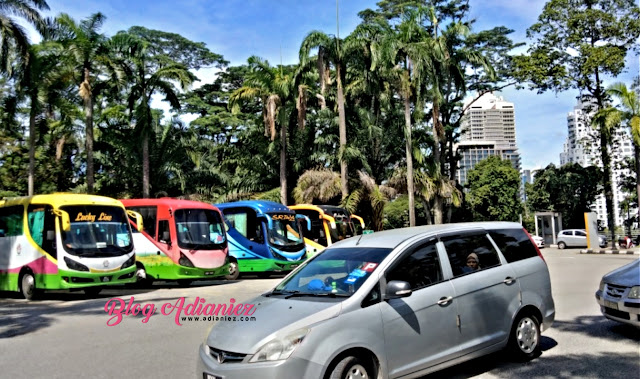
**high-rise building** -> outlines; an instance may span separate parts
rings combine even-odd
[[[563,147],[563,151],[560,155],[560,166],[575,162],[583,167],[594,166],[602,167],[599,132],[591,126],[591,118],[595,112],[595,107],[587,103],[578,102],[573,111],[568,113],[567,118],[568,135]],[[619,128],[614,135],[613,144],[609,149],[611,159],[614,212],[617,226],[622,226],[626,216],[620,214],[620,204],[626,197],[625,193],[620,190],[619,186],[621,177],[629,175],[629,171],[621,168],[621,163],[633,154],[633,149],[630,136],[626,128]],[[591,208],[596,212],[598,221],[604,226],[608,225],[606,204],[604,194],[600,194]],[[632,210],[630,214],[638,213]]]
[[[514,103],[505,101],[502,97],[498,97],[491,93],[487,93],[482,96],[467,109],[461,123],[461,134],[460,141],[455,147],[461,158],[457,178],[459,183],[464,186],[466,184],[468,171],[474,168],[477,163],[491,155],[496,155],[511,161],[512,165],[520,172],[520,157],[517,147],[516,141]],[[469,99],[464,106],[470,104]]]

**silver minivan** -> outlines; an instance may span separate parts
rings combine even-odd
[[[545,261],[526,231],[517,223],[487,222],[426,226],[392,230],[355,237],[336,243],[295,270],[271,291],[247,303],[255,307],[251,322],[225,319],[215,322],[199,351],[196,377],[205,379],[234,378],[414,378],[505,348],[521,361],[540,355],[540,333],[550,327],[555,317],[549,274]]]

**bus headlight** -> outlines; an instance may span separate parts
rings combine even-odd
[[[90,271],[88,267],[73,260],[65,256],[64,260],[68,268],[72,270],[79,271],[84,271],[88,272]]]
[[[261,347],[255,355],[251,358],[249,362],[261,362],[268,361],[285,360],[292,354],[295,349],[304,339],[310,330],[305,328],[306,329],[300,329],[283,338],[275,338]]]
[[[195,267],[191,261],[182,253],[180,255],[179,262],[178,260],[179,265],[186,267]]]
[[[125,269],[131,266],[135,263],[135,254],[133,254],[128,260],[124,262],[124,263],[121,267],[121,269]]]

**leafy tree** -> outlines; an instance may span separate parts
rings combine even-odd
[[[468,174],[468,201],[473,213],[474,221],[517,221],[522,210],[519,195],[520,176],[518,171],[512,167],[510,160],[503,160],[497,156],[490,156],[477,164]]]
[[[622,109],[617,117],[618,117],[627,124],[631,133],[634,150],[634,163],[636,195],[636,199],[640,198],[640,93],[640,87],[636,87],[635,91],[628,89],[624,83],[614,83],[606,89],[608,94],[618,99]],[[640,207],[637,211],[640,212]]]
[[[534,183],[526,187],[527,195],[527,206],[531,212],[540,211],[559,211],[562,215],[564,228],[584,228],[584,212],[591,212],[591,207],[601,190],[600,184],[602,173],[596,166],[583,167],[575,163],[556,168],[552,163],[543,169],[536,172]]]
[[[575,89],[579,90],[584,101],[594,103],[595,112],[604,110],[607,106],[607,97],[603,83],[606,77],[617,77],[624,69],[627,52],[637,47],[637,40],[640,35],[640,9],[635,5],[633,0],[550,0],[545,6],[536,23],[528,29],[527,35],[534,40],[526,55],[515,57],[514,63],[519,77],[531,83],[531,87],[539,92]],[[611,177],[611,159],[609,151],[611,133],[603,123],[605,118],[600,116],[595,122],[599,122],[600,145],[604,176],[604,190],[612,243],[615,243],[615,215],[613,211],[613,191]]]
[[[347,137],[347,129],[345,111],[344,80],[346,71],[346,67],[344,63],[346,52],[341,46],[341,40],[336,36],[331,36],[319,31],[313,31],[304,38],[300,50],[300,65],[305,65],[309,59],[309,54],[312,49],[318,48],[317,62],[320,80],[321,93],[320,93],[322,104],[324,104],[324,91],[330,80],[329,73],[327,69],[329,64],[333,63],[335,70],[335,77],[337,93],[337,102],[339,126],[339,137],[340,149],[338,153],[341,167],[341,184],[342,198],[345,199],[349,195],[348,182],[348,166],[346,157]]]
[[[292,88],[295,81],[291,70],[284,67],[272,67],[268,62],[252,55],[248,60],[250,72],[245,79],[244,85],[235,91],[230,98],[230,106],[236,113],[240,111],[240,102],[258,99],[261,101],[265,136],[269,137],[271,141],[275,140],[277,125],[280,129],[280,180],[281,202],[286,206],[288,197],[287,180],[287,133],[288,119],[287,114],[284,110],[288,102],[292,101]]]
[[[117,63],[113,61],[106,46],[107,38],[99,32],[106,18],[102,13],[96,13],[79,23],[66,14],[60,14],[56,19],[56,29],[53,33],[57,40],[65,46],[75,61],[76,71],[80,76],[76,79],[78,83],[78,92],[83,103],[85,119],[86,176],[87,192],[93,193],[95,180],[94,163],[94,102],[96,97],[107,86],[120,81],[123,73]]]
[[[25,20],[32,25],[42,34],[46,34],[46,22],[41,17],[38,11],[50,10],[46,0],[0,0],[0,71],[6,73],[11,73],[13,67],[20,67],[28,62],[30,42],[23,27],[10,16],[13,15],[17,16]]]

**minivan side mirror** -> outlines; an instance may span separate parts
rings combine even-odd
[[[388,282],[386,287],[385,296],[385,300],[406,297],[410,296],[412,293],[411,287],[409,283],[405,281],[393,280]]]

